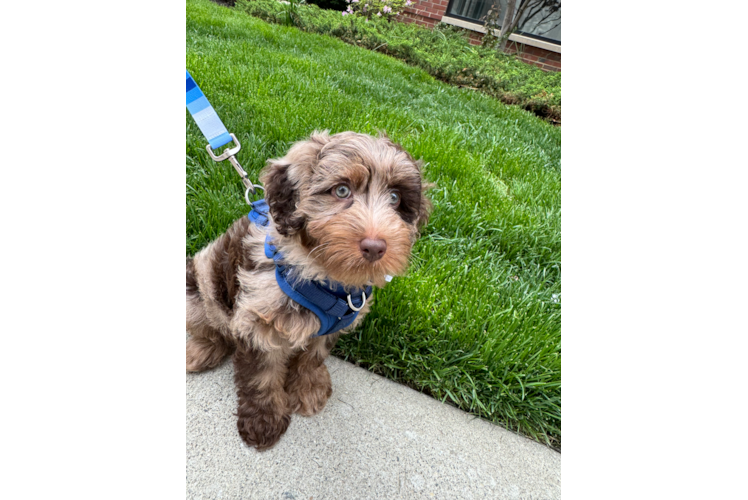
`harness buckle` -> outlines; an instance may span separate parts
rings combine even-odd
[[[367,298],[365,292],[362,292],[362,297],[363,301],[361,306],[357,308],[352,304],[352,302],[350,293],[347,295],[347,299],[348,305],[353,311],[357,312],[359,311],[365,306]]]

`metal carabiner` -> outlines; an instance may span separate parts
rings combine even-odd
[[[236,137],[233,133],[229,134],[236,146],[233,148],[227,148],[224,152],[217,156],[214,154],[210,144],[206,145],[206,149],[213,160],[217,162],[222,161],[227,159],[241,177],[243,183],[246,189],[245,192],[245,200],[250,207],[253,207],[253,203],[249,199],[249,194],[256,195],[256,189],[258,188],[264,190],[263,186],[253,184],[249,178],[247,173],[239,163],[235,156],[241,149],[241,145]]]

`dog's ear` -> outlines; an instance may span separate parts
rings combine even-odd
[[[284,157],[278,160],[269,160],[260,178],[265,190],[265,198],[268,204],[270,213],[277,230],[281,235],[288,236],[294,234],[303,227],[304,219],[294,214],[298,200],[298,193],[294,182],[289,177],[290,163],[286,162]]]
[[[295,234],[303,228],[306,221],[304,216],[297,211],[297,205],[299,201],[299,187],[309,180],[313,168],[317,161],[319,153],[324,145],[329,141],[329,135],[327,131],[319,132],[315,131],[308,140],[298,142],[293,145],[285,157],[278,159],[271,159],[261,174],[260,179],[264,186],[266,200],[277,231],[284,236],[290,236]]]
[[[419,159],[416,164],[421,174],[421,196],[419,210],[414,224],[419,230],[427,224],[433,207],[432,202],[423,194],[428,190],[436,186],[435,184],[428,182],[423,175],[423,160]]]

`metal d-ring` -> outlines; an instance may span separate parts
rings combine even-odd
[[[347,295],[347,299],[349,307],[354,311],[358,312],[359,311],[365,306],[367,297],[366,296],[364,292],[362,292],[362,297],[363,299],[362,306],[361,306],[357,308],[352,304],[351,295],[349,294]]]
[[[253,207],[253,203],[249,200],[249,196],[250,192],[250,190],[254,196],[256,188],[257,189],[261,189],[264,193],[264,189],[262,186],[258,185],[250,185],[252,186],[247,186],[247,188],[245,191],[245,200],[250,207]]]

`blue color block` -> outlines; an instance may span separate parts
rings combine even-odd
[[[215,149],[225,145],[232,141],[232,139],[228,132],[225,132],[218,136],[213,139],[209,140],[210,145],[212,149]]]
[[[211,108],[210,104],[206,98],[203,96],[187,104],[187,108],[192,115],[194,115],[207,108]]]

